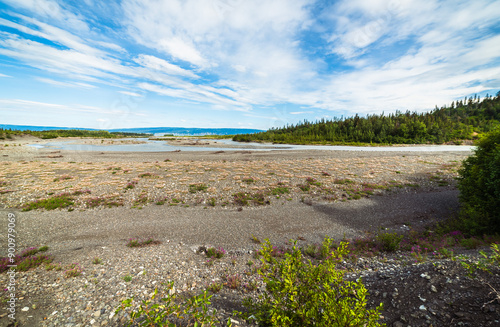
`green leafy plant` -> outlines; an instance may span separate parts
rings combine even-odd
[[[54,270],[59,271],[63,269],[61,263],[54,263],[50,262],[45,264],[45,268],[47,271]]]
[[[251,234],[251,239],[253,243],[259,244],[261,243],[260,239],[253,234]]]
[[[24,257],[16,263],[17,265],[16,270],[21,271],[27,271],[33,268],[35,268],[43,264],[45,264],[49,263],[53,261],[53,257],[42,254],[37,254],[39,255],[28,256]],[[1,268],[0,271],[2,270]]]
[[[210,292],[214,293],[218,293],[223,287],[223,285],[222,283],[212,282],[207,288]]]
[[[99,257],[94,257],[94,260],[93,258],[92,263],[98,265],[96,264],[101,264],[103,263],[102,259],[98,258]]]
[[[236,275],[230,275],[226,276],[226,282],[223,284],[227,287],[231,289],[238,289],[241,285],[242,281],[242,277],[238,274],[234,274]]]
[[[327,257],[321,264],[313,265],[310,260],[305,260],[295,241],[290,252],[285,253],[282,260],[277,259],[272,255],[273,247],[267,239],[260,251],[262,265],[258,272],[266,286],[266,291],[256,300],[249,298],[245,300],[244,304],[249,311],[240,314],[245,318],[256,320],[259,325],[278,326],[382,326],[378,321],[382,307],[382,303],[374,310],[366,309],[367,299],[367,291],[361,281],[344,281],[344,272],[336,269],[336,265],[348,254],[347,243],[342,242],[336,250],[332,250]],[[331,239],[325,238],[325,243],[330,248]]]
[[[213,207],[215,207],[216,203],[216,198],[213,197],[208,200],[208,204]]]
[[[215,248],[211,247],[206,250],[206,256],[209,258],[215,258],[219,259],[225,256],[226,252],[222,247],[219,248]]]
[[[204,326],[214,326],[218,321],[216,317],[217,310],[209,311],[210,300],[212,296],[206,291],[198,295],[193,296],[181,303],[177,303],[177,293],[173,291],[174,282],[171,282],[166,285],[165,296],[158,301],[156,298],[158,295],[158,289],[156,288],[150,300],[145,300],[140,303],[138,309],[134,310],[130,313],[128,326],[163,326],[174,327],[179,326],[175,321],[183,320],[191,326],[199,327]],[[115,310],[116,314],[133,306],[134,302],[134,298],[130,298],[123,301],[120,307]],[[230,320],[227,326],[231,326]],[[179,325],[184,326],[185,324]]]
[[[137,238],[130,238],[125,246],[133,248],[136,247],[143,247],[153,245],[161,244],[161,241],[155,240],[154,238],[150,237],[143,240],[141,240]]]
[[[461,207],[460,216],[464,230],[470,231],[472,234],[493,233],[500,233],[500,204],[500,128],[496,128],[495,130],[487,134],[477,142],[477,148],[474,155],[463,161],[463,168],[459,170],[459,182],[458,187],[460,191],[459,199],[461,203]]]
[[[402,239],[403,239],[403,235],[399,235],[396,233],[379,233],[376,237],[376,241],[379,242],[383,251],[392,252],[398,250]]]
[[[69,265],[68,264],[67,269],[64,273],[64,277],[67,278],[76,277],[80,275],[83,271],[83,270],[79,265],[78,263],[73,263]]]

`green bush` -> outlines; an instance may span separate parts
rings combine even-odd
[[[305,260],[295,242],[291,251],[286,253],[281,261],[273,256],[273,247],[267,239],[260,251],[262,264],[258,271],[266,286],[266,291],[256,300],[249,298],[243,302],[248,311],[241,315],[247,320],[251,318],[257,321],[260,326],[329,326],[383,326],[378,322],[382,308],[382,303],[375,309],[369,311],[366,307],[367,291],[361,281],[344,281],[344,272],[336,269],[336,265],[348,253],[347,243],[343,242],[320,264],[314,266],[310,260]],[[326,237],[322,247],[329,248],[332,241]]]
[[[158,289],[156,288],[150,300],[146,300],[142,301],[137,310],[131,311],[128,326],[166,326],[170,327],[185,326],[185,324],[177,324],[176,322],[180,320],[188,321],[189,326],[215,326],[217,321],[215,308],[212,313],[209,310],[210,300],[213,295],[208,295],[207,291],[189,298],[182,303],[178,303],[177,298],[177,294],[174,290],[174,282],[169,282],[166,286],[164,293],[166,296],[158,301],[156,298],[158,294]],[[123,300],[121,306],[114,312],[117,313],[133,306],[134,302],[134,298]],[[230,320],[227,325],[231,326]]]
[[[382,250],[388,252],[393,252],[399,249],[400,244],[403,238],[403,235],[399,235],[396,233],[379,233],[376,238],[376,240],[380,245]]]
[[[478,147],[475,154],[464,160],[462,169],[459,172],[459,182],[458,187],[460,191],[459,199],[461,204],[460,217],[463,229],[471,233],[476,235],[484,233],[491,234],[496,233],[500,233],[500,134],[500,127],[480,138],[477,144]]]

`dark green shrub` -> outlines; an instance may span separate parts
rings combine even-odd
[[[396,251],[399,247],[402,239],[403,239],[403,235],[399,235],[396,233],[381,233],[377,235],[376,240],[380,245],[383,251],[392,252]]]
[[[470,233],[475,235],[485,233],[489,234],[500,233],[500,129],[497,128],[480,139],[477,144],[478,147],[475,154],[464,160],[462,169],[459,170],[459,182],[458,187],[460,191],[459,199],[461,204],[460,217],[462,228]]]
[[[244,303],[248,310],[242,317],[255,319],[261,326],[326,326],[330,327],[339,326],[382,326],[378,321],[382,305],[372,310],[366,308],[367,291],[361,281],[344,281],[344,272],[336,269],[336,265],[348,252],[346,243],[341,243],[337,249],[330,252],[330,254],[321,264],[313,265],[310,260],[304,260],[301,251],[295,244],[290,252],[285,253],[282,260],[273,256],[273,247],[267,239],[260,250],[262,267],[257,271],[266,285],[266,291],[260,296],[259,300],[248,298]],[[326,238],[323,245],[327,244],[330,249],[331,240]]]

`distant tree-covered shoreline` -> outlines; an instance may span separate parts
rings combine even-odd
[[[365,117],[356,116],[343,119],[335,118],[331,120],[322,119],[313,123],[305,121],[295,125],[290,125],[280,128],[273,128],[267,131],[253,134],[240,134],[233,137],[233,141],[248,142],[255,141],[279,143],[302,144],[438,144],[449,142],[457,142],[475,139],[481,134],[490,131],[500,124],[500,90],[495,97],[488,95],[482,99],[476,96],[454,102],[449,106],[441,107],[425,113],[407,112],[403,113],[398,111],[393,114],[369,115]]]
[[[76,137],[99,138],[113,138],[136,137],[148,137],[152,134],[137,133],[119,132],[110,132],[103,130],[80,130],[76,129],[60,130],[48,130],[42,131],[20,130],[4,129],[0,128],[0,139],[11,139],[13,136],[30,135],[44,139],[51,139],[61,137]]]

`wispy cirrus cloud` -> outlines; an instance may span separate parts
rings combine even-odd
[[[62,87],[72,87],[90,89],[95,88],[96,86],[85,83],[79,82],[67,82],[55,80],[47,78],[37,77],[36,79],[44,83]]]

